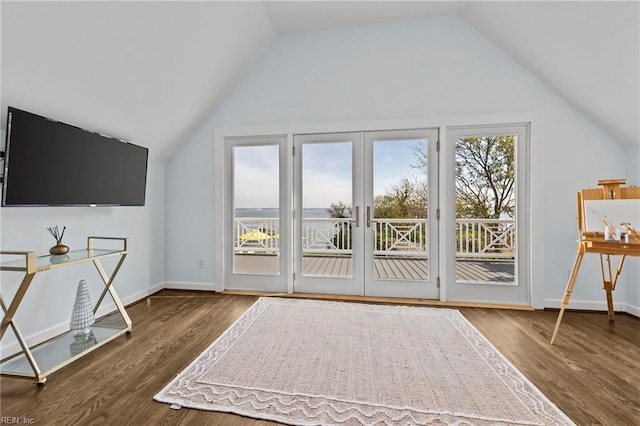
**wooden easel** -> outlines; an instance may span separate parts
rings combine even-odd
[[[625,178],[616,180],[601,180],[597,182],[603,188],[596,188],[584,189],[577,193],[577,219],[580,238],[577,244],[577,255],[568,282],[551,340],[551,344],[554,343],[565,309],[569,302],[578,274],[583,257],[585,253],[596,253],[600,255],[600,263],[602,274],[603,285],[606,295],[609,321],[615,321],[612,293],[615,289],[618,278],[622,270],[626,256],[640,256],[640,242],[631,237],[629,242],[611,241],[605,240],[604,232],[588,232],[586,226],[585,200],[640,199],[640,187],[620,187],[626,183]],[[611,267],[611,255],[617,255],[621,256],[620,260],[614,274]],[[636,228],[640,228],[640,224],[633,224]]]

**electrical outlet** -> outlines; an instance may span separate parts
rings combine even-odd
[[[204,269],[204,260],[202,259],[198,259],[197,261],[197,265],[198,269]]]

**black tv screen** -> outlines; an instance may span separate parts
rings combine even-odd
[[[148,149],[126,142],[14,108],[9,106],[7,120],[2,202],[2,206],[142,206],[145,202]]]

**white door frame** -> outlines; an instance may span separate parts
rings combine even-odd
[[[224,138],[238,136],[287,135],[287,148],[292,150],[294,134],[323,133],[361,131],[394,130],[418,128],[439,128],[440,140],[446,140],[448,127],[460,126],[503,125],[528,123],[530,127],[529,189],[530,199],[530,227],[536,224],[536,232],[530,232],[529,251],[529,259],[530,271],[528,279],[531,290],[531,303],[534,308],[544,308],[544,162],[543,153],[544,131],[544,113],[540,111],[464,115],[423,117],[400,119],[337,122],[269,125],[262,126],[217,128],[214,132],[214,215],[214,288],[217,293],[231,287],[225,282],[225,259],[229,254],[225,249],[228,243],[224,237],[225,219],[224,197],[226,165],[224,159]],[[439,259],[441,280],[440,299],[446,301],[446,286],[451,277],[444,267],[444,256]],[[441,193],[441,215],[447,215],[450,208]],[[450,249],[451,242],[441,237],[440,246],[444,253]],[[286,215],[283,220],[291,221],[292,201],[289,197]],[[293,292],[293,280],[289,276],[287,290]],[[440,220],[440,236],[445,231],[444,222]],[[447,177],[441,167],[439,175],[441,181]],[[292,163],[287,167],[287,175],[292,177]]]

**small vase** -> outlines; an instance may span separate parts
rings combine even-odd
[[[51,255],[60,255],[65,254],[69,252],[69,247],[65,245],[61,244],[61,241],[58,241],[56,245],[52,247],[51,247],[49,251]]]

